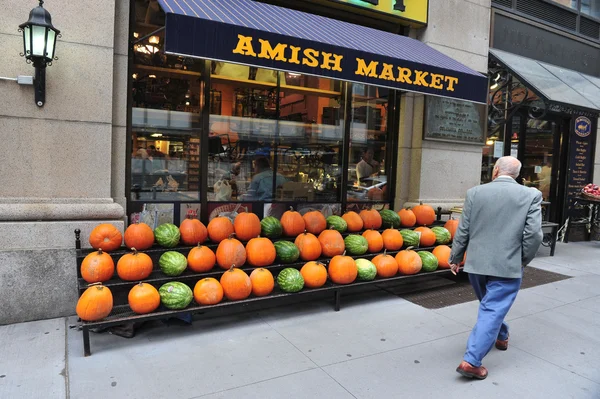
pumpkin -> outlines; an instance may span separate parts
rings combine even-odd
[[[93,249],[102,249],[106,252],[112,251],[117,249],[121,246],[122,242],[122,235],[120,231],[114,226],[111,224],[106,223],[98,225],[94,228],[90,234],[89,238],[89,242]]]
[[[400,250],[404,243],[402,235],[399,230],[395,229],[387,229],[383,231],[382,236],[384,248],[387,250],[393,251]]]
[[[211,305],[218,304],[222,300],[224,295],[224,291],[220,283],[214,278],[209,277],[199,280],[195,285],[193,291],[193,295],[194,299],[198,304],[203,305]]]
[[[262,237],[257,237],[250,240],[246,245],[246,251],[248,263],[253,266],[260,267],[271,265],[276,260],[276,250],[270,239]]]
[[[347,230],[350,232],[357,232],[362,230],[364,225],[364,224],[363,220],[359,214],[353,211],[350,211],[341,216],[346,221],[347,225]]]
[[[436,219],[436,214],[434,209],[429,205],[423,204],[421,201],[420,204],[412,208],[412,210],[415,215],[416,220],[416,224],[425,226],[432,225]]]
[[[310,233],[317,235],[324,231],[327,227],[327,222],[325,217],[320,211],[311,211],[306,213],[303,217],[305,224],[305,229]]]
[[[300,258],[305,261],[312,261],[318,259],[321,255],[322,251],[321,244],[316,236],[311,233],[305,232],[297,236],[294,243],[298,247],[300,254]]]
[[[363,227],[366,229],[377,229],[381,228],[383,222],[380,213],[374,209],[368,210],[362,210],[359,214],[363,221]]]
[[[250,277],[252,284],[252,293],[256,296],[265,296],[269,294],[273,291],[274,287],[274,278],[272,274],[269,270],[263,268],[259,268],[252,271]]]
[[[398,272],[398,264],[393,256],[387,254],[387,250],[384,250],[383,254],[378,255],[372,259],[372,263],[376,266],[377,270],[377,276],[383,278],[387,278],[395,276]]]
[[[81,320],[88,321],[98,321],[108,316],[112,310],[113,306],[113,297],[109,288],[104,286],[100,283],[96,283],[86,289],[79,299],[76,306],[76,313]]]
[[[409,250],[405,250],[398,252],[395,258],[398,265],[398,269],[399,273],[405,275],[409,275],[416,274],[421,271],[422,267],[422,261],[420,256],[415,251]]]
[[[150,284],[141,282],[130,289],[128,296],[128,302],[131,309],[137,314],[146,314],[152,312],[158,308],[160,304],[160,295],[157,289]]]
[[[328,257],[332,257],[337,255],[341,255],[345,250],[345,243],[343,238],[340,232],[336,230],[332,229],[328,229],[323,231],[318,237],[318,239],[322,249],[322,255]]]
[[[249,213],[247,207],[245,212],[239,213],[236,217],[234,221],[234,228],[236,236],[239,240],[246,241],[258,236],[261,234],[261,225],[260,220],[257,215],[253,213]]]
[[[144,223],[138,223],[133,224],[129,225],[125,231],[124,236],[124,241],[127,248],[135,248],[139,250],[144,250],[150,248],[154,243],[154,233],[151,227]]]
[[[225,217],[216,217],[209,222],[207,229],[208,235],[212,242],[219,243],[234,233],[234,227],[229,218]]]
[[[179,228],[182,242],[187,245],[197,245],[205,242],[208,236],[208,232],[206,227],[200,220],[192,218],[188,218],[183,220]]]
[[[317,288],[321,287],[326,283],[328,275],[325,266],[321,263],[313,261],[309,261],[301,268],[300,272],[304,280],[305,286],[309,288]]]
[[[404,227],[413,227],[416,223],[416,217],[413,211],[409,208],[404,208],[406,209],[402,209],[397,213],[400,217],[401,221],[401,226]]]
[[[330,278],[334,283],[339,284],[349,284],[355,281],[358,274],[358,269],[354,259],[352,257],[343,255],[337,255],[331,259],[328,269],[328,273]]]
[[[113,260],[111,256],[99,249],[97,252],[93,252],[87,255],[82,262],[81,267],[81,275],[84,280],[89,283],[104,282],[108,280],[113,276],[115,268]]]
[[[299,212],[294,211],[291,206],[290,209],[283,214],[281,218],[281,223],[283,231],[284,236],[295,237],[301,234],[305,231],[305,222],[303,218]]]
[[[374,253],[379,252],[383,249],[384,245],[382,235],[378,231],[374,230],[368,230],[363,232],[362,236],[367,240],[368,246],[368,252]]]
[[[449,259],[451,251],[450,247],[446,245],[439,245],[434,248],[432,252],[438,260],[438,268],[443,269],[449,269],[450,267],[449,263]]]
[[[223,289],[224,295],[230,300],[240,300],[248,298],[252,291],[252,284],[249,276],[242,270],[232,266],[229,270],[224,272],[220,279],[220,283]]]
[[[131,249],[134,252],[123,255],[117,262],[117,275],[123,280],[130,281],[134,281],[146,279],[152,273],[153,265],[152,259],[146,254],[139,252],[134,248]]]
[[[383,190],[377,187],[370,189],[367,194],[368,199],[374,201],[379,201],[383,200],[384,195]]]
[[[436,241],[436,236],[435,234],[430,228],[426,227],[418,227],[414,229],[415,232],[419,232],[421,233],[420,238],[420,246],[423,247],[429,247],[435,245]]]
[[[233,239],[233,233],[229,238],[222,241],[218,245],[216,253],[216,261],[221,268],[228,270],[233,265],[242,266],[246,263],[247,257],[246,249],[240,241],[234,238]]]
[[[189,269],[197,273],[201,273],[209,271],[213,268],[216,262],[216,258],[215,254],[209,247],[198,244],[197,246],[191,249],[187,256],[187,262]]]
[[[451,240],[453,240],[457,229],[459,225],[459,220],[450,218],[444,225],[445,228],[450,232],[451,236]]]

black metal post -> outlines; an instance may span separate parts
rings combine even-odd
[[[89,334],[89,329],[86,325],[82,326],[83,339],[84,351],[84,357],[92,356],[91,355],[90,343]]]
[[[336,289],[334,295],[334,309],[336,312],[340,310],[341,294],[340,290],[338,289]]]
[[[81,245],[80,236],[81,231],[80,229],[76,229],[74,230],[75,236],[75,246],[77,250],[79,250],[81,249]]]
[[[46,71],[46,67],[45,63],[41,62],[42,63],[34,63],[35,71],[34,87],[35,95],[35,102],[38,107],[42,107],[45,103],[45,91]]]

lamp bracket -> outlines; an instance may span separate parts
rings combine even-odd
[[[21,85],[33,85],[33,76],[28,76],[20,75],[16,77],[18,78],[0,77],[0,81],[1,80],[13,81]]]

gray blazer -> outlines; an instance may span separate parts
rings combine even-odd
[[[509,176],[500,176],[492,182],[471,188],[467,193],[460,222],[453,241],[451,254],[449,259],[450,263],[456,264],[462,261],[464,253],[468,252],[464,270],[469,273],[508,278],[521,278],[522,268],[533,260],[542,240],[541,219],[541,208],[542,194],[539,190],[522,186]]]

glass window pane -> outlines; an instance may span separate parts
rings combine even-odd
[[[348,201],[389,201],[390,194],[387,188],[387,178],[391,170],[391,165],[385,163],[388,155],[386,151],[389,134],[387,124],[387,115],[388,95],[392,93],[390,90],[374,86],[353,84],[351,130],[350,160],[348,172]]]
[[[600,0],[581,0],[581,13],[584,14],[591,16],[595,18],[600,19]]]
[[[562,5],[562,6],[570,8],[574,10],[577,10],[577,0],[550,0],[553,2]],[[585,1],[587,0],[583,0],[581,1]]]

